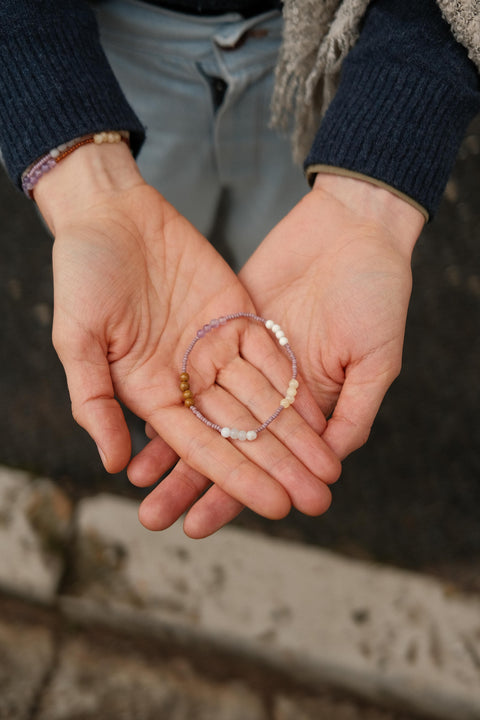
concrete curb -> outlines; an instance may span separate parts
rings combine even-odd
[[[53,539],[68,538],[67,503],[60,500],[56,486],[7,470],[0,472],[0,500],[9,502],[10,522],[0,524],[1,584],[7,591],[59,605],[70,617],[92,619],[132,632],[169,633],[185,641],[196,641],[259,660],[313,686],[327,683],[383,704],[399,704],[444,720],[471,720],[480,718],[480,598],[457,595],[428,577],[342,558],[325,551],[229,527],[202,542],[187,539],[178,525],[160,534],[149,533],[138,523],[136,502],[106,494],[81,501],[70,521],[74,527],[75,542],[69,544],[68,590],[57,593],[61,570]],[[38,500],[40,486],[48,524],[38,512],[32,525],[32,496]],[[14,571],[25,564],[29,574]],[[51,530],[56,516],[60,530]],[[45,543],[45,527],[50,542]]]
[[[58,584],[64,569],[64,548],[69,539],[72,528],[72,505],[65,495],[49,480],[42,478],[33,478],[26,472],[0,467],[0,586],[9,592],[16,593],[35,601],[52,602],[56,596]]]

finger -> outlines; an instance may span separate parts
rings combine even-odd
[[[158,481],[167,471],[173,467],[178,460],[178,456],[164,441],[160,436],[156,435],[130,462],[127,469],[128,478],[132,484],[138,487],[148,487]]]
[[[212,485],[195,503],[188,512],[184,522],[184,531],[190,538],[199,539],[212,534],[238,516],[244,507],[234,499],[228,496],[216,485]],[[307,505],[304,514],[314,516],[325,513],[330,506],[332,498],[330,491],[325,485],[322,500],[316,507],[313,503]]]
[[[286,390],[292,375],[292,369],[291,360],[263,328],[256,326],[250,326],[242,339],[241,348],[241,355],[250,365],[258,370],[281,392]],[[309,424],[314,431],[320,436],[326,428],[326,419],[321,409],[306,384],[302,383],[299,389],[295,404],[296,410]]]
[[[147,419],[159,434],[187,465],[214,482],[229,495],[259,514],[272,519],[282,518],[289,512],[291,505],[289,496],[281,485],[265,471],[250,461],[242,452],[216,432],[197,419],[193,414],[184,407],[180,406],[160,410]]]
[[[204,490],[210,485],[210,481],[200,473],[187,466],[181,459],[172,470],[149,494],[143,501],[139,510],[139,520],[147,529],[157,531],[165,529],[175,522],[191,505]]]
[[[212,485],[208,491],[195,503],[186,516],[184,522],[184,533],[193,539],[201,539],[213,534],[230,522],[241,513],[244,508],[242,504],[233,498],[225,494],[223,490],[216,485]]]
[[[56,342],[57,352],[65,370],[72,407],[72,414],[76,422],[87,431],[96,444],[105,469],[111,473],[121,472],[128,462],[131,454],[131,445],[130,434],[121,408],[114,396],[114,390],[111,378],[109,364],[101,345],[93,340],[84,342],[83,347],[77,345],[76,354],[73,343],[67,352]]]
[[[147,437],[151,440],[155,438],[157,434],[153,427],[148,423],[146,423],[145,426],[145,433]]]
[[[302,512],[311,515],[317,515],[325,512],[331,501],[329,490],[323,482],[277,437],[275,433],[282,435],[294,445],[296,436],[303,450],[309,444],[303,440],[303,430],[306,434],[311,433],[311,439],[315,446],[320,448],[330,466],[337,468],[339,462],[326,443],[313,432],[305,422],[291,407],[287,409],[265,430],[253,442],[222,439],[226,443],[231,442],[252,462],[267,473],[285,489],[293,505]],[[222,387],[216,386],[203,394],[197,402],[209,417],[214,417],[220,426],[228,426],[247,430],[257,427],[265,418],[260,419],[252,414],[249,409]],[[261,374],[253,369],[252,375],[256,376],[249,385],[249,392],[252,392],[253,403],[262,405],[262,394],[270,413],[277,407],[281,398]],[[251,369],[249,365],[240,359],[236,364]],[[295,418],[300,432],[292,432],[291,428],[295,425]],[[254,379],[258,380],[258,390],[256,393]],[[286,418],[281,422],[282,415],[288,415],[291,419]],[[323,471],[327,463],[320,462]],[[214,429],[210,432],[219,435]],[[276,425],[275,431],[269,432]],[[281,424],[286,425],[282,430]],[[332,480],[337,478],[332,475]]]
[[[301,406],[303,398],[311,395],[300,377],[294,404],[281,412],[277,419],[269,425],[268,431],[317,478],[328,484],[337,480],[341,470],[340,464],[337,457],[326,443],[302,416],[297,410],[297,403]],[[265,377],[248,362],[239,358],[219,374],[217,381],[220,386],[225,388],[232,387],[236,388],[235,394],[238,401],[248,408],[254,420],[261,423],[277,409],[287,390],[288,382],[283,378],[283,389],[280,393]],[[323,431],[327,421],[323,420]]]
[[[373,423],[386,392],[395,376],[390,373],[379,374],[372,379],[366,379],[362,364],[346,372],[346,378],[333,413],[327,424],[327,428],[323,435],[325,441],[339,458],[343,459],[351,453],[365,444],[368,439]]]
[[[187,466],[181,459],[172,471],[144,500],[139,511],[139,517],[142,524],[148,529],[157,531],[166,529],[180,517],[210,485],[210,481],[204,476]],[[185,532],[192,537],[199,538],[212,534],[229,522],[243,509],[243,505],[226,494],[217,486],[213,485],[207,494],[213,498],[208,514],[204,514],[197,520],[194,513],[193,520],[186,521]],[[209,494],[215,489],[215,497]]]

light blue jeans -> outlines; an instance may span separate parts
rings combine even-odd
[[[281,13],[274,11],[249,19],[233,14],[211,17],[197,17],[169,11],[135,0],[106,0],[95,5],[104,49],[127,98],[147,129],[147,139],[138,160],[144,178],[157,189],[208,238],[213,242],[236,270],[242,265],[269,231],[309,189],[302,171],[292,163],[288,139],[269,128],[269,109],[273,83],[273,76],[282,30]],[[216,103],[212,87],[217,89]]]

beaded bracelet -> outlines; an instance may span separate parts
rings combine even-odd
[[[244,441],[245,440],[252,441],[278,417],[282,410],[287,408],[294,402],[299,384],[297,377],[297,360],[284,332],[278,324],[251,313],[240,312],[214,319],[199,329],[184,354],[180,376],[180,384],[184,405],[192,411],[196,417],[209,427],[217,431],[225,438]],[[236,428],[222,427],[206,418],[195,405],[194,397],[189,385],[189,375],[187,371],[189,356],[197,342],[208,333],[224,325],[228,322],[241,318],[245,318],[262,324],[273,333],[290,358],[292,366],[292,376],[285,396],[281,401],[279,406],[269,418],[255,429],[245,430],[240,430]]]
[[[21,180],[23,192],[32,199],[32,192],[41,177],[52,169],[63,159],[80,147],[84,145],[93,143],[96,144],[124,142],[129,144],[129,131],[106,131],[79,137],[62,144],[51,150],[26,169],[22,175]]]

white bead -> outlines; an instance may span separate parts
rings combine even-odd
[[[285,335],[284,331],[280,329],[275,334],[277,338],[278,339],[279,339]]]
[[[222,437],[227,438],[231,437],[230,436],[230,428],[226,427],[224,427],[221,429],[221,433]]]
[[[242,430],[238,432],[238,440],[243,441],[245,441],[247,437],[247,432]]]
[[[271,329],[273,328],[274,322],[271,320],[267,320],[265,323],[266,328],[270,330]]]
[[[51,157],[55,158],[59,156],[60,154],[60,152],[58,148],[55,148],[50,151],[50,153]]]
[[[286,397],[280,401],[280,405],[284,408],[288,408],[289,407],[291,403],[289,399]]]
[[[251,430],[246,433],[246,438],[248,441],[252,441],[256,439],[257,437],[257,433],[253,430]]]
[[[230,437],[235,440],[238,439],[239,435],[239,430],[235,428],[231,428],[230,431]]]
[[[278,324],[274,324],[271,328],[271,329],[274,334],[278,332],[281,328]]]
[[[289,383],[289,387],[296,388],[300,387],[299,386],[299,383],[297,379],[292,378]]]
[[[284,336],[279,339],[279,344],[282,346],[286,345],[290,341],[288,341],[287,337]]]

